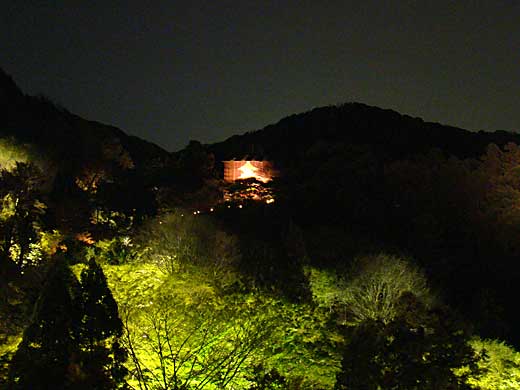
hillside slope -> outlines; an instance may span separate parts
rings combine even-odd
[[[484,151],[487,144],[494,143],[501,146],[509,142],[520,143],[520,135],[504,131],[487,132],[481,131],[477,133],[451,126],[428,122],[392,111],[357,103],[349,103],[339,106],[320,107],[304,113],[289,116],[276,123],[259,130],[232,137],[222,142],[209,145],[209,149],[221,160],[240,158],[247,154],[253,154],[260,158],[264,157],[272,159],[285,167],[290,166],[295,159],[304,158],[309,149],[318,142],[332,144],[370,145],[372,150],[381,158],[385,160],[399,158],[422,153],[433,148],[438,148],[448,154],[463,158],[480,156]]]
[[[58,106],[45,97],[25,95],[18,87],[10,76],[0,69],[0,137],[14,137],[17,141],[33,145],[56,163],[61,164],[83,165],[101,159],[113,160],[126,155],[137,169],[143,167],[153,162],[167,162],[170,157],[169,153],[156,145],[149,142],[127,134],[118,128],[93,121],[86,120]]]

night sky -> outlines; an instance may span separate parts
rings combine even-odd
[[[0,65],[28,94],[43,94],[80,116],[120,127],[125,131],[156,143],[170,151],[181,150],[192,138],[204,143],[220,141],[232,135],[261,128],[286,116],[320,106],[355,101],[391,109],[428,120],[475,130],[520,130],[520,0],[457,1],[283,1],[221,1],[41,1],[5,0],[0,3]]]

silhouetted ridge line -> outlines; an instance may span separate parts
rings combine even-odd
[[[284,164],[288,164],[292,160],[302,158],[309,149],[318,142],[335,144],[340,143],[371,146],[376,154],[385,159],[394,159],[422,153],[434,148],[440,149],[447,154],[463,158],[480,156],[488,144],[493,143],[502,146],[509,142],[520,143],[520,135],[504,131],[488,132],[473,132],[452,126],[429,122],[390,110],[366,105],[361,103],[348,103],[338,106],[330,106],[315,108],[307,112],[291,115],[261,129],[243,134],[233,136],[222,142],[209,145],[209,149],[214,152],[219,159],[228,159],[241,155],[242,151],[251,149],[251,145]]]

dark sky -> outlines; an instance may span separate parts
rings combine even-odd
[[[520,0],[455,1],[326,1],[243,0],[181,1],[45,1],[3,0],[0,14],[0,66],[11,75],[27,94],[43,94],[81,116],[117,126],[130,133],[154,142],[171,151],[183,148],[191,138],[205,143],[223,140],[231,135],[263,127],[286,116],[319,106],[355,101],[392,109],[428,120],[475,130],[520,130]]]

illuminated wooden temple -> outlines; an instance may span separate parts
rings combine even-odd
[[[259,181],[266,183],[272,180],[274,175],[274,172],[272,163],[268,161],[248,160],[231,160],[229,161],[223,161],[224,167],[224,180],[228,182],[233,182],[237,180],[248,179],[254,178]]]
[[[256,179],[251,182],[246,182],[244,186],[240,185],[224,189],[223,194],[224,201],[231,202],[241,203],[248,200],[264,202],[270,204],[275,201],[275,197],[272,188],[266,184],[272,180],[277,175],[270,161],[258,160],[235,160],[223,161],[224,169],[224,180],[229,183],[234,183],[241,180]]]

